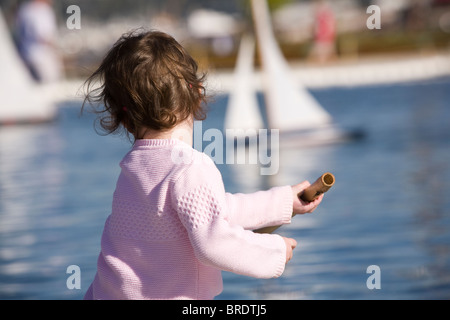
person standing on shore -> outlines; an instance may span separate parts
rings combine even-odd
[[[317,4],[315,16],[314,35],[314,45],[310,56],[310,60],[319,62],[320,63],[325,63],[336,57],[336,52],[335,42],[336,34],[336,25],[335,18],[333,12],[328,3],[324,0],[319,0]]]
[[[51,0],[32,0],[24,3],[20,6],[17,16],[17,26],[18,46],[19,52],[24,62],[35,80],[41,83],[45,83],[54,82],[60,80],[62,76],[62,64],[61,59],[58,53],[56,42],[57,38],[57,26],[56,19]]]

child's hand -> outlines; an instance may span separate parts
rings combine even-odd
[[[286,248],[286,263],[287,263],[292,259],[293,255],[293,251],[297,245],[297,243],[295,239],[283,237],[284,242],[285,240]]]
[[[292,187],[294,200],[293,198],[293,213],[296,214],[301,214],[310,213],[314,211],[321,202],[323,198],[323,194],[318,197],[317,199],[312,202],[308,202],[301,200],[299,196],[298,195],[311,185],[308,181],[305,181],[297,185],[293,186]]]

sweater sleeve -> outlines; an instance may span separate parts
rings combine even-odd
[[[266,278],[279,277],[283,272],[285,267],[286,251],[284,240],[279,235],[257,234],[245,229],[241,226],[231,224],[227,218],[228,214],[225,193],[221,176],[215,165],[212,163],[200,166],[196,164],[188,166],[176,181],[173,187],[172,200],[179,217],[187,231],[197,259],[204,264],[226,271],[258,278]]]
[[[269,226],[288,224],[291,223],[293,202],[292,190],[290,186],[276,187],[266,191],[261,191],[250,194],[226,194],[226,202],[228,213],[228,221],[233,225],[239,225],[246,229],[253,230]]]

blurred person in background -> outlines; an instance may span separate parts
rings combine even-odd
[[[335,18],[332,10],[328,4],[325,0],[318,0],[316,6],[315,18],[314,33],[314,45],[310,56],[310,60],[319,62],[324,63],[336,57],[335,39],[336,35],[336,27]]]
[[[17,31],[19,52],[34,79],[39,82],[44,83],[54,82],[60,80],[62,76],[62,63],[56,46],[57,32],[57,23],[51,0],[33,0],[24,2],[20,7],[17,16]]]

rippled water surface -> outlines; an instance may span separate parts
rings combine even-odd
[[[280,171],[270,178],[259,175],[258,167],[241,165],[219,165],[228,192],[249,192],[275,185],[294,184],[306,179],[315,180],[324,170],[335,173],[337,182],[315,214],[296,217],[291,225],[279,229],[278,233],[296,238],[299,244],[283,276],[279,279],[261,280],[224,273],[224,290],[218,299],[450,299],[450,198],[447,193],[450,188],[450,78],[442,78],[418,83],[352,88],[338,88],[313,90],[314,95],[342,127],[363,127],[367,134],[366,140],[320,147],[280,149]],[[102,227],[108,214],[119,169],[118,163],[131,145],[125,138],[99,136],[94,132],[91,116],[79,117],[79,104],[69,102],[60,106],[60,116],[58,122],[43,126],[0,127],[0,299],[81,299],[94,276]],[[203,127],[222,129],[227,97],[219,95],[210,107],[211,111]],[[75,264],[81,269],[81,289],[68,290],[66,268]],[[368,290],[366,283],[368,277],[367,268],[372,265],[379,266],[381,289]]]

